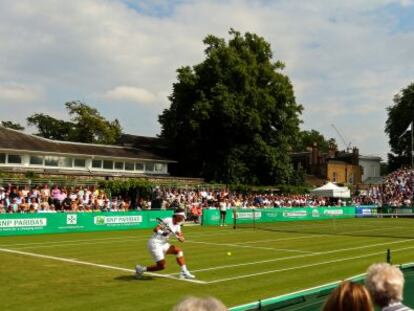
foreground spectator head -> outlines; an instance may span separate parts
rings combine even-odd
[[[391,304],[400,303],[403,299],[404,276],[399,268],[391,265],[387,263],[378,263],[370,266],[367,271],[367,274],[365,279],[365,283],[373,298],[375,303],[382,307],[387,306]]]
[[[202,298],[192,297],[188,297],[175,306],[172,310],[173,311],[227,311],[227,309],[222,302],[212,297]]]
[[[367,289],[361,284],[360,284],[347,281],[340,284],[331,294],[328,298],[323,308],[323,311],[374,311],[373,302],[372,304],[371,298]]]

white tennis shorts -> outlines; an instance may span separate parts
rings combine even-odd
[[[156,242],[152,239],[151,238],[148,242],[147,246],[149,251],[155,262],[165,259],[165,254],[168,250],[170,248],[170,244],[168,243],[162,243]]]

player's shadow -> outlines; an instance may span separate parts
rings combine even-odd
[[[146,275],[141,276],[140,278],[136,278],[136,276],[134,275],[122,275],[124,276],[119,276],[115,278],[115,280],[128,282],[135,281],[149,281],[154,279],[153,277]]]

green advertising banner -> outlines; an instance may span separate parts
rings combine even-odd
[[[101,231],[137,229],[152,228],[157,224],[156,217],[164,218],[172,216],[172,211],[141,211],[139,212],[121,212],[99,213],[48,213],[26,214],[0,214],[0,236],[51,233],[74,232]]]
[[[280,208],[258,209],[243,209],[233,210],[229,209],[226,214],[225,224],[233,224],[234,220],[234,215],[237,219],[237,223],[242,224],[268,222],[288,221],[309,220],[340,218],[351,218],[355,217],[355,207],[350,206],[348,207],[320,207],[312,208],[308,207],[302,208]],[[219,225],[220,213],[217,209],[209,209],[203,211],[202,225]]]

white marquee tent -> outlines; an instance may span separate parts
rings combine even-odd
[[[328,183],[318,188],[311,190],[311,194],[316,196],[320,196],[338,198],[350,198],[350,192],[349,188],[345,187],[340,187],[331,182],[328,182]]]

